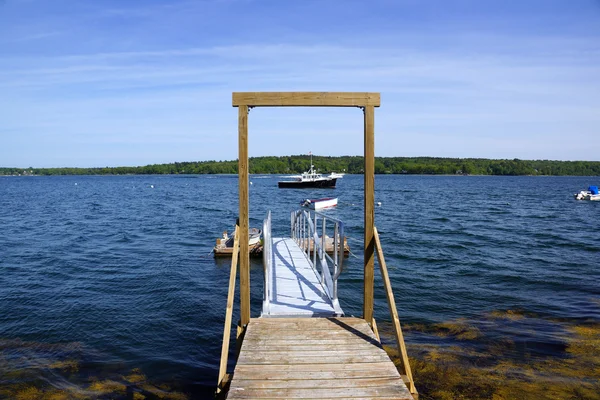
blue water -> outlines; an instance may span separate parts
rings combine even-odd
[[[69,176],[65,177],[0,177],[0,386],[25,382],[43,388],[87,388],[93,379],[109,379],[121,382],[133,370],[143,373],[152,384],[196,398],[210,397],[216,384],[229,275],[229,260],[216,260],[208,253],[223,230],[232,230],[237,214],[237,176]],[[492,325],[490,334],[534,344],[539,351],[553,352],[556,339],[546,325],[547,321],[600,321],[600,202],[574,201],[572,194],[600,179],[587,177],[376,176],[376,219],[402,322],[409,324],[430,324],[462,318],[475,323],[494,310],[518,310],[536,316],[530,326]],[[305,197],[339,196],[339,207],[328,213],[344,221],[352,252],[339,285],[342,308],[350,315],[362,314],[362,262],[363,176],[346,175],[335,190],[294,190],[277,188],[277,176],[251,176],[250,196],[251,226],[259,227],[269,208],[273,213],[274,235],[289,234],[289,213]],[[262,291],[262,264],[253,260],[251,273],[252,315],[259,316]],[[376,317],[385,323],[387,312],[385,297],[376,274]],[[56,368],[56,361],[77,360],[77,371]],[[410,353],[411,344],[427,339],[409,332],[406,337]]]

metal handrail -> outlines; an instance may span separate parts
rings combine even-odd
[[[271,296],[271,291],[272,259],[273,261],[272,252],[271,220],[271,211],[269,210],[267,214],[267,218],[263,221],[263,255],[264,277],[264,287],[263,306],[263,310],[268,310]]]
[[[305,209],[300,209],[291,213],[291,236],[304,252],[313,269],[319,278],[332,302],[335,309],[342,313],[338,298],[337,281],[342,271],[344,254],[344,225],[342,221],[336,219],[315,211],[309,211]],[[333,222],[333,246],[332,257],[327,253],[326,242],[327,222]],[[319,237],[319,224],[321,234]]]

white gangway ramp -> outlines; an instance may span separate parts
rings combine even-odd
[[[273,238],[271,294],[268,310],[263,310],[263,316],[337,316],[332,301],[326,293],[322,283],[298,244],[292,238]]]
[[[343,255],[343,246],[340,259],[336,253],[333,258],[327,255],[314,228],[318,224],[310,219],[301,221],[306,225],[306,229],[298,229],[297,234],[292,234],[293,238],[270,237],[270,216],[265,220],[264,233],[265,247],[264,251],[265,263],[265,295],[263,303],[262,317],[335,317],[344,315],[337,299],[337,269],[341,268],[339,261]],[[298,218],[304,218],[308,213],[299,214]],[[333,275],[330,270],[330,264],[334,268]],[[339,228],[336,224],[335,231],[339,234]],[[310,249],[304,252],[302,247]]]

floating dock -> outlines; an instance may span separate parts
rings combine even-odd
[[[228,247],[221,245],[220,240],[221,239],[217,239],[217,245],[213,249],[213,253],[215,257],[231,257],[233,253],[233,247]],[[263,252],[263,247],[261,243],[257,243],[248,247],[250,257],[261,257]],[[333,242],[333,238],[327,237],[326,236],[325,249],[328,254],[333,254],[334,248]],[[349,256],[350,252],[350,248],[347,242],[347,237],[344,240],[344,256]],[[311,238],[309,245],[310,252],[314,247],[314,242]]]

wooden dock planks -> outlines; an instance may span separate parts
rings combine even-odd
[[[248,325],[229,391],[227,399],[276,398],[314,399],[319,398],[372,398],[413,400],[411,395],[395,366],[382,348],[367,323],[362,319],[351,317],[333,318],[253,318]]]

